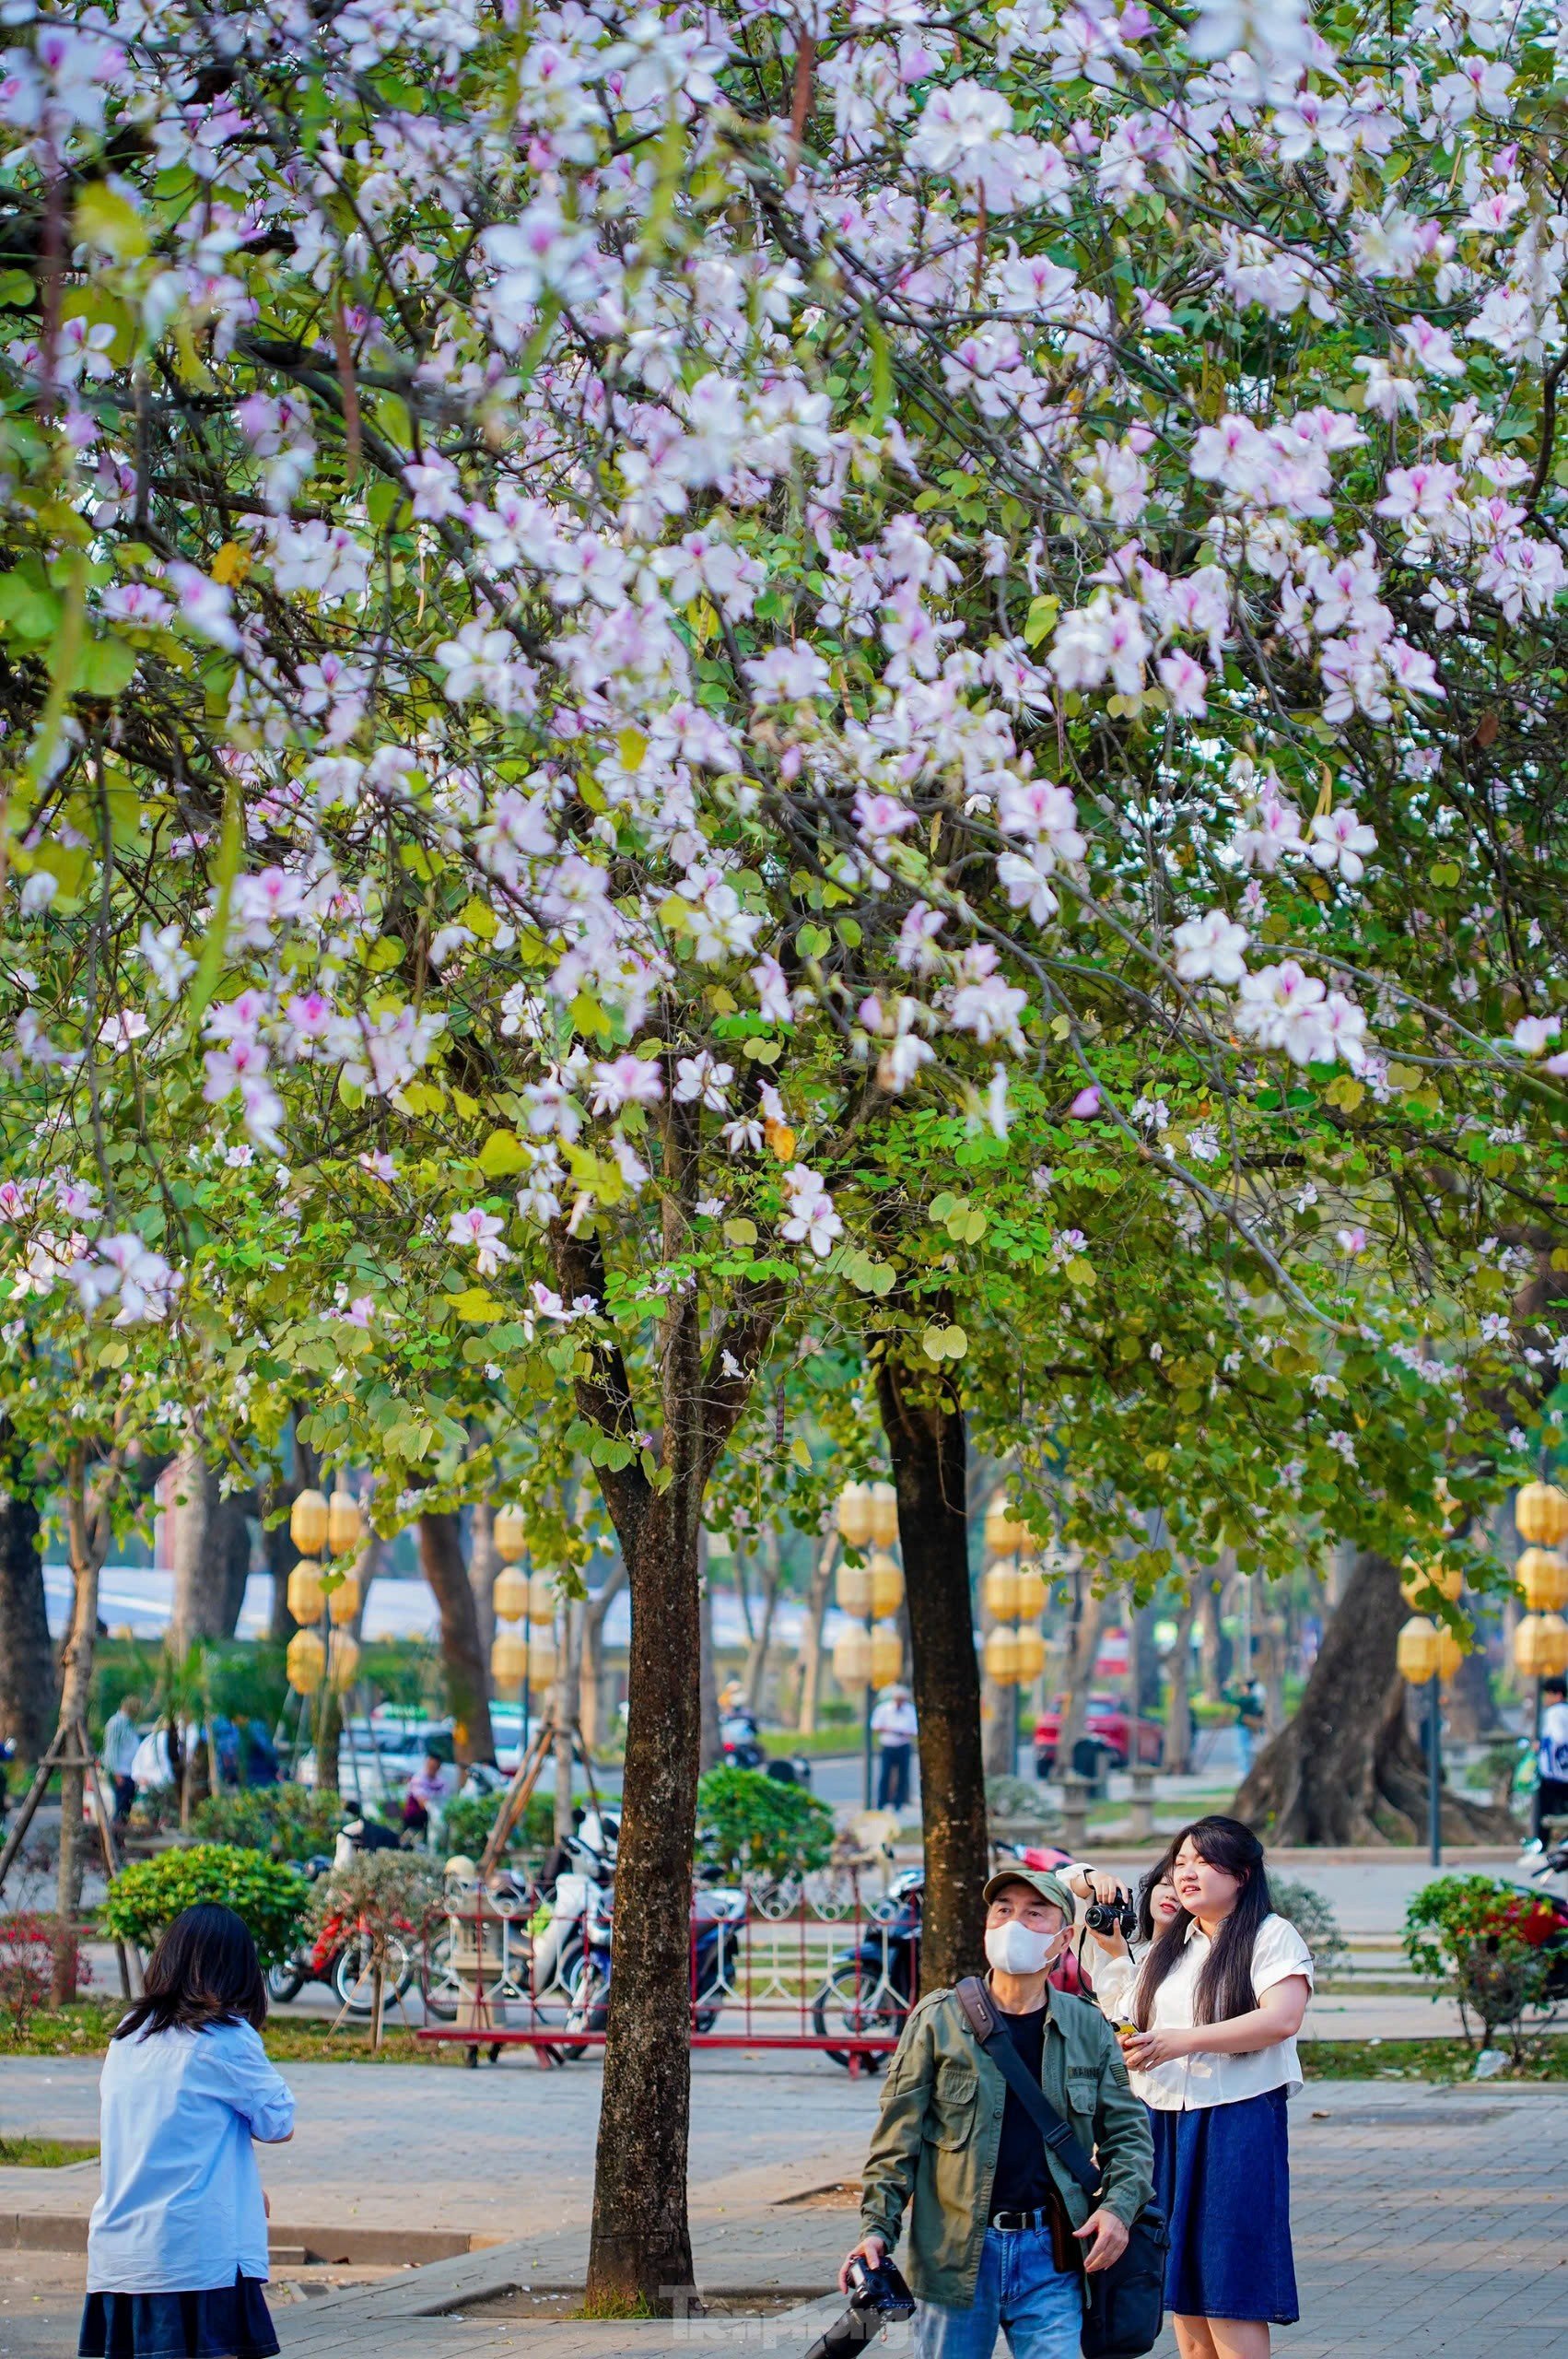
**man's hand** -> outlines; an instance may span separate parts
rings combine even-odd
[[[873,2232],[866,2236],[847,2256],[839,2273],[838,2285],[841,2292],[849,2293],[849,2265],[857,2259],[862,2259],[872,2268],[880,2266],[886,2255],[886,2247],[882,2237]],[[1122,2236],[1125,2243],[1125,2229]]]
[[[1074,2233],[1078,2240],[1094,2239],[1083,2257],[1086,2273],[1094,2273],[1108,2268],[1117,2260],[1128,2245],[1129,2228],[1114,2212],[1103,2206],[1094,2212],[1082,2228]]]

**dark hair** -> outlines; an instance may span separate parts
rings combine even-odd
[[[208,1901],[186,1908],[164,1930],[146,1969],[144,1991],[115,2032],[115,2039],[158,2033],[176,2027],[198,2031],[243,2020],[260,2031],[267,2014],[267,1997],[254,1941],[241,1918],[228,1907]]]
[[[1257,1933],[1272,1907],[1261,1844],[1250,1828],[1233,1817],[1214,1814],[1193,1823],[1176,1835],[1166,1859],[1171,1863],[1188,1841],[1206,1863],[1241,1880],[1235,1907],[1221,1927],[1200,1973],[1195,1995],[1194,2019],[1199,2025],[1219,2023],[1250,2012],[1258,2005],[1250,1970]],[[1136,2016],[1140,2028],[1148,2029],[1156,1990],[1180,1957],[1193,1919],[1185,1911],[1155,1934],[1141,1968],[1136,1995]]]
[[[1157,1932],[1153,1915],[1153,1898],[1155,1888],[1163,1882],[1172,1882],[1175,1860],[1183,1837],[1177,1835],[1159,1860],[1146,1873],[1140,1883],[1137,1895],[1137,1939],[1146,1945],[1153,1941]]]
[[[1550,1693],[1568,1697],[1568,1679],[1562,1674],[1551,1674],[1542,1680],[1542,1695]]]

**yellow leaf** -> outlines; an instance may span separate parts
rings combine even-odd
[[[770,1150],[781,1164],[789,1164],[793,1158],[797,1144],[796,1133],[788,1125],[770,1120],[765,1125],[765,1138]]]
[[[252,562],[251,554],[236,542],[229,540],[223,544],[213,561],[210,577],[220,584],[229,584],[240,581],[248,575]]]
[[[622,768],[629,772],[636,771],[640,766],[646,753],[648,742],[643,734],[631,726],[619,732],[617,742]]]

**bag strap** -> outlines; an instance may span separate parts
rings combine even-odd
[[[1010,2034],[1001,2023],[989,1993],[977,1977],[966,1977],[956,1985],[955,1995],[977,2040],[1039,2129],[1045,2142],[1083,2191],[1092,2198],[1099,2197],[1100,2176],[1063,2118],[1053,2107],[1020,2058]]]

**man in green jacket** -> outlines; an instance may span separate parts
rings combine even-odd
[[[1084,2274],[1110,2267],[1125,2248],[1129,2226],[1152,2193],[1153,2143],[1145,2108],[1130,2089],[1112,2028],[1091,2001],[1050,1989],[1047,1975],[1070,1935],[1072,1898],[1054,1874],[1010,1868],[985,1887],[989,1994],[1019,2054],[1083,2150],[1094,2153],[1102,2182],[1097,2207],[1047,2147],[1038,2128],[979,2041],[954,1991],[930,1993],[914,2010],[890,2067],[863,2179],[860,2240],[844,2268],[859,2255],[874,2263],[895,2246],[905,2208],[910,2208],[909,2283],[919,2302],[915,2330],[919,2359],[989,2359],[999,2328],[1005,2330],[1014,2359],[1077,2359],[1084,2298]]]

